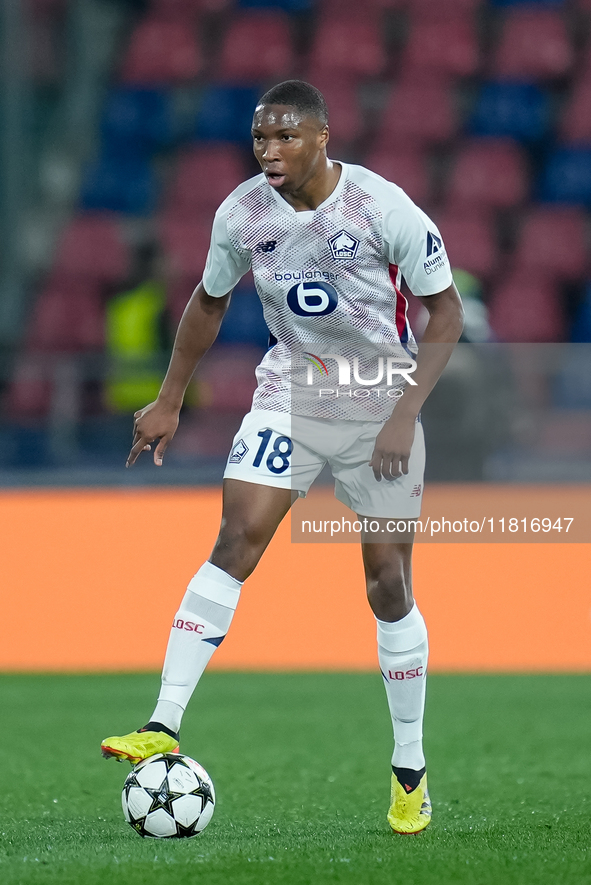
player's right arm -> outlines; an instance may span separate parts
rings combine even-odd
[[[222,204],[215,215],[210,246],[202,280],[195,290],[185,310],[178,328],[167,373],[156,401],[135,413],[133,443],[126,466],[133,465],[142,451],[150,451],[152,442],[159,440],[154,452],[154,464],[161,467],[164,452],[175,434],[185,391],[200,360],[216,339],[224,315],[229,305],[232,290],[251,265],[249,250],[242,250],[232,242],[228,233],[228,213],[235,204],[236,196],[252,187],[252,182],[246,182],[234,191]]]
[[[127,460],[127,467],[132,466],[142,451],[150,451],[152,442],[159,440],[154,452],[154,464],[162,467],[163,454],[178,428],[179,414],[186,389],[200,360],[216,339],[224,315],[229,305],[231,293],[219,297],[210,297],[201,282],[195,290],[183,314],[178,328],[168,369],[156,401],[135,413],[133,444]]]

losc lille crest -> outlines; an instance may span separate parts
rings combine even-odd
[[[350,260],[355,259],[360,242],[359,240],[344,230],[341,230],[327,241],[331,251],[332,257],[337,260]]]

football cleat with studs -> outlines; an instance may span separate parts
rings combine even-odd
[[[425,829],[431,821],[432,808],[427,787],[427,778],[425,768],[419,771],[393,767],[393,771],[391,783],[391,804],[387,817],[390,826],[394,832],[402,834],[416,834]]]
[[[102,755],[106,758],[114,757],[118,762],[128,761],[133,765],[156,754],[179,753],[179,736],[159,723],[151,722],[139,730],[123,736],[115,736],[104,739],[101,744]]]

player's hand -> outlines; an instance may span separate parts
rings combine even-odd
[[[384,425],[377,437],[372,457],[369,463],[378,482],[384,477],[388,481],[394,480],[403,474],[408,474],[409,469],[408,465],[415,432],[415,418],[398,416],[393,415]]]
[[[154,452],[154,465],[162,466],[164,452],[172,439],[177,429],[179,421],[179,409],[157,400],[134,414],[134,430],[133,443],[126,463],[126,467],[132,466],[142,451],[150,451],[155,440],[159,440]]]

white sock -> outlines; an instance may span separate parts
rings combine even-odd
[[[242,583],[208,561],[201,568],[190,582],[180,607],[175,616],[169,639],[162,675],[161,689],[156,707],[150,721],[161,723],[174,732],[179,731],[183,713],[200,678],[213,653],[226,635],[239,599]]]
[[[405,617],[395,622],[384,622],[377,619],[378,658],[384,679],[387,697],[393,725],[395,745],[392,761],[393,766],[420,770],[425,764],[422,743],[422,726],[424,710],[428,649],[427,632],[423,618],[415,604]]]

